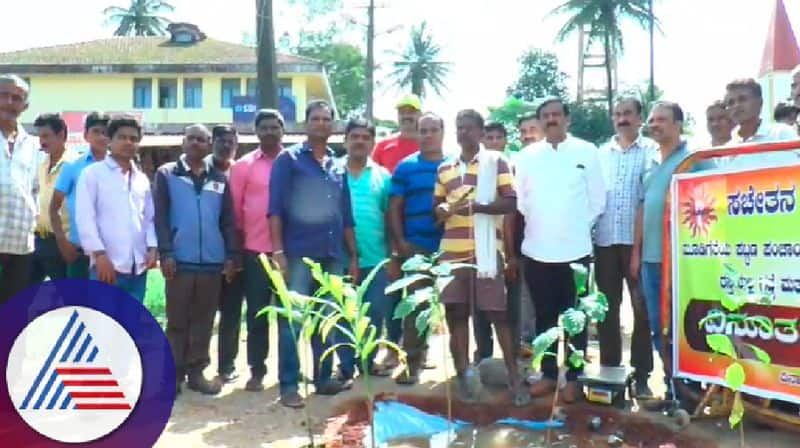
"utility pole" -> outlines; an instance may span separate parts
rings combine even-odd
[[[655,93],[654,70],[654,21],[653,4],[653,0],[649,0],[648,10],[649,14],[649,23],[650,57],[650,66],[649,99],[651,102],[655,101]]]
[[[257,62],[258,108],[278,108],[277,87],[277,67],[275,43],[273,23],[273,9],[272,0],[256,0],[257,40]]]
[[[367,42],[366,73],[366,118],[371,121],[373,120],[374,70],[375,66],[374,61],[374,48],[375,32],[374,9],[375,9],[374,0],[370,0],[368,8]]]

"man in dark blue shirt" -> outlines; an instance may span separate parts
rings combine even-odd
[[[399,263],[415,254],[430,254],[437,251],[444,231],[436,222],[433,210],[433,193],[438,167],[445,161],[442,149],[443,135],[443,120],[435,114],[427,113],[421,116],[418,122],[418,128],[420,140],[420,151],[405,158],[397,167],[393,175],[390,193],[390,230],[398,251],[392,254],[393,262]],[[396,379],[399,384],[415,384],[418,380],[418,374],[424,361],[427,348],[427,341],[417,333],[415,322],[419,309],[405,319],[403,327],[403,349],[407,352],[408,369]]]
[[[288,280],[288,288],[304,295],[312,295],[318,287],[302,258],[307,257],[321,264],[323,270],[329,273],[342,273],[346,247],[350,262],[348,272],[358,282],[359,266],[353,229],[354,225],[350,196],[343,165],[334,161],[334,151],[326,145],[332,131],[333,109],[325,101],[312,101],[306,108],[306,123],[307,141],[287,149],[276,158],[271,171],[269,213],[274,261]],[[305,404],[297,391],[300,364],[297,355],[296,338],[282,338],[279,343],[279,379],[282,404],[288,407],[301,407]],[[318,361],[330,343],[324,340],[315,332],[311,341],[314,359],[314,381],[317,394],[333,395],[344,389],[346,384],[332,378],[332,359],[328,358],[323,362]],[[283,332],[289,324],[285,319],[279,319],[279,331]]]

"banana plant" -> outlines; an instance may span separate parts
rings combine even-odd
[[[558,325],[539,334],[532,342],[532,348],[533,356],[531,366],[534,370],[540,370],[542,359],[546,356],[553,356],[559,364],[559,369],[563,367],[564,361],[564,340],[572,351],[565,361],[570,367],[579,368],[585,364],[585,354],[583,350],[579,350],[568,340],[584,332],[588,323],[593,322],[601,322],[605,319],[608,308],[608,303],[605,294],[598,290],[594,277],[583,264],[574,263],[570,265],[572,270],[577,294],[577,306],[569,308],[559,315]],[[558,388],[556,388],[552,404],[550,419],[554,419],[558,397]],[[551,352],[550,347],[557,343],[556,353]]]
[[[440,253],[429,255],[417,254],[405,261],[401,267],[404,277],[395,281],[386,288],[386,294],[391,294],[402,291],[402,298],[393,315],[393,319],[406,319],[420,307],[424,308],[418,313],[414,323],[420,337],[427,339],[433,329],[438,328],[445,322],[445,307],[441,300],[441,293],[454,278],[453,271],[462,268],[475,269],[473,264],[440,262]],[[449,380],[445,386],[446,393],[448,422],[452,422],[452,402],[450,384]],[[445,377],[448,377],[446,355],[448,351],[446,338],[442,338],[443,350],[443,365],[445,369]],[[427,285],[409,292],[409,287],[420,281]]]
[[[759,362],[767,365],[771,364],[771,357],[766,351],[752,344],[746,343],[737,344],[732,337],[725,334],[706,334],[706,343],[714,353],[730,358],[733,362],[725,369],[724,385],[734,392],[734,399],[728,419],[731,430],[739,425],[740,439],[740,446],[744,447],[744,432],[741,424],[744,414],[744,407],[741,395],[741,387],[746,383],[746,374],[743,366],[740,361],[742,357],[741,348],[748,348]],[[713,310],[697,323],[701,331],[709,321],[716,320],[720,318],[735,317],[747,325],[755,325],[768,334],[774,333],[774,323],[769,319],[759,316],[749,316],[740,313],[741,309],[749,303],[769,303],[769,297],[761,292],[764,288],[764,284],[756,285],[754,280],[750,280],[744,289],[748,290],[757,288],[760,293],[743,295],[726,293],[720,300],[720,304],[730,315],[720,310]],[[740,275],[730,264],[725,264],[726,275],[736,284],[740,284]]]
[[[325,360],[339,349],[346,348],[352,349],[360,365],[361,374],[364,378],[367,395],[372,446],[375,447],[374,408],[374,393],[372,389],[369,363],[372,354],[382,346],[395,351],[401,361],[405,362],[405,353],[397,344],[378,336],[376,326],[372,323],[369,314],[370,303],[364,300],[371,282],[389,260],[385,260],[375,267],[357,287],[349,279],[341,275],[324,272],[320,264],[308,259],[303,260],[309,265],[313,277],[320,286],[315,295],[319,297],[330,297],[334,300],[329,301],[319,311],[315,312],[315,319],[319,319],[318,331],[323,340],[327,340],[333,332],[343,336],[344,341],[339,340],[324,352],[320,361]]]
[[[273,264],[273,263],[266,255],[260,254],[259,259],[274,289],[274,293],[278,299],[279,306],[268,306],[256,313],[256,318],[269,318],[274,325],[279,317],[286,320],[295,338],[296,347],[303,347],[299,351],[301,359],[305,359],[309,362],[314,362],[309,347],[311,338],[318,327],[322,317],[318,310],[323,306],[327,304],[326,300],[301,294],[289,290],[282,274]],[[315,447],[313,431],[307,405],[304,409],[304,416],[311,448]],[[305,396],[309,396],[309,389],[308,380],[303,380],[303,388]]]

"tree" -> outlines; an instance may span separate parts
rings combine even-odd
[[[436,94],[440,94],[442,89],[446,88],[444,81],[450,70],[450,63],[439,60],[441,48],[427,31],[427,24],[424,20],[419,26],[412,28],[408,47],[401,53],[395,53],[401,59],[394,62],[394,70],[390,75],[398,86],[403,89],[410,87],[412,92],[421,97],[425,97],[428,88],[432,89]]]
[[[511,95],[500,107],[489,107],[489,120],[503,124],[507,131],[507,150],[514,152],[519,151],[522,147],[521,141],[517,125],[520,118],[531,114],[536,111],[536,106],[532,103]]]
[[[117,6],[111,6],[104,9],[103,13],[109,22],[118,24],[114,34],[116,36],[157,36],[165,34],[169,20],[159,14],[174,11],[174,7],[170,4],[164,1],[158,0],[131,0],[129,7],[125,8]]]
[[[654,104],[662,99],[664,92],[657,86],[653,86],[652,93],[650,91],[650,87],[649,83],[634,86],[628,89],[624,93],[624,95],[638,99],[642,105],[642,116],[643,120],[646,120],[650,113]]]
[[[608,110],[604,106],[594,103],[586,102],[584,103],[573,103],[569,105],[570,109],[570,133],[576,137],[589,141],[597,145],[607,142],[615,132]]]
[[[507,95],[526,101],[534,101],[553,96],[565,99],[567,95],[566,80],[568,75],[559,69],[559,62],[555,54],[534,47],[525,51],[518,59],[520,73],[517,79],[506,91]]]
[[[365,105],[366,82],[365,77],[366,60],[359,47],[343,42],[334,42],[335,30],[332,29],[326,32],[319,33],[300,33],[300,41],[294,51],[299,55],[319,60],[323,65],[328,75],[336,104],[341,116],[346,117],[352,114],[359,114],[363,112]]]
[[[624,48],[620,23],[620,19],[629,19],[634,21],[644,28],[649,26],[651,18],[651,13],[649,9],[649,0],[566,0],[563,4],[555,8],[550,14],[567,14],[571,16],[557,34],[557,38],[562,41],[566,40],[569,35],[582,29],[587,29],[589,42],[601,41],[604,49],[607,86],[606,85],[608,110],[613,110],[613,96],[612,63],[615,54],[621,54]]]
[[[272,0],[256,0],[257,60],[257,68],[258,104],[260,108],[278,108],[277,75],[277,61],[275,45],[273,17],[273,7]]]

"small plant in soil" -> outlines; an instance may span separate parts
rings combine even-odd
[[[328,300],[317,297],[306,296],[289,290],[281,272],[274,266],[269,258],[262,254],[259,259],[265,270],[280,304],[279,306],[268,306],[258,312],[255,318],[268,317],[273,324],[277,321],[278,317],[286,320],[292,332],[296,337],[295,343],[301,358],[313,362],[311,351],[309,347],[311,337],[319,326],[322,316],[318,310],[329,302]],[[305,405],[304,410],[305,425],[307,430],[311,448],[315,448],[314,434],[308,409]],[[304,396],[309,397],[308,380],[303,380],[303,386]]]
[[[415,322],[415,327],[420,337],[427,339],[433,329],[441,327],[445,320],[445,307],[441,300],[441,293],[453,279],[453,270],[461,268],[475,268],[472,264],[442,262],[438,261],[441,254],[425,255],[417,254],[404,262],[401,268],[405,276],[386,287],[385,293],[390,294],[402,291],[402,298],[395,310],[393,318],[398,319],[405,319],[419,309]],[[447,401],[447,415],[448,421],[452,421],[452,402],[450,384],[448,380],[445,386]],[[448,349],[446,340],[442,337],[443,345],[443,365],[445,369],[445,375],[447,378],[447,358]],[[427,285],[408,292],[409,287],[418,283]]]
[[[744,408],[740,390],[746,380],[746,374],[741,362],[744,353],[750,352],[757,361],[766,364],[771,364],[771,356],[761,348],[725,334],[706,334],[706,343],[714,353],[730,358],[732,361],[725,371],[724,377],[724,385],[733,392],[733,401],[728,419],[731,430],[739,425],[740,441],[740,446],[744,447],[744,430],[741,424],[744,414]],[[740,311],[748,303],[769,303],[769,298],[764,294],[741,295],[735,294],[725,294],[719,302],[724,310],[713,309],[697,324],[701,330],[708,325],[724,328],[731,324],[748,328],[757,328],[769,335],[774,333],[774,325],[771,320],[763,316],[750,316]],[[726,274],[733,280],[734,284],[740,284],[740,275],[730,265],[724,264]],[[763,290],[764,284],[755,285],[751,279],[751,284],[747,286],[746,290],[756,289]]]
[[[364,301],[370,283],[388,261],[387,259],[374,268],[356,288],[346,277],[324,272],[319,264],[306,260],[311,268],[312,276],[320,284],[319,296],[330,296],[334,299],[325,305],[319,314],[322,318],[319,325],[320,336],[325,340],[334,332],[342,335],[344,342],[337,342],[323,353],[320,362],[324,360],[340,349],[346,347],[352,349],[360,365],[360,373],[364,378],[368,402],[368,414],[370,425],[371,446],[375,448],[374,407],[374,392],[371,387],[370,360],[373,354],[382,346],[396,352],[401,362],[405,362],[405,352],[393,342],[379,337],[376,326],[371,321],[369,314],[370,303]]]
[[[608,308],[606,295],[598,290],[594,278],[585,266],[573,262],[571,266],[576,287],[577,295],[577,306],[569,308],[559,315],[558,325],[539,334],[532,342],[532,350],[533,354],[531,366],[534,370],[540,370],[542,360],[546,355],[556,358],[561,371],[565,366],[564,342],[572,351],[565,361],[572,367],[579,368],[585,364],[585,354],[583,350],[579,350],[570,342],[570,338],[583,333],[588,323],[593,322],[602,322],[605,318]],[[559,388],[556,386],[551,408],[550,419],[554,421],[556,414]],[[550,351],[552,346],[557,343],[555,352]],[[548,429],[548,444],[550,432]]]

